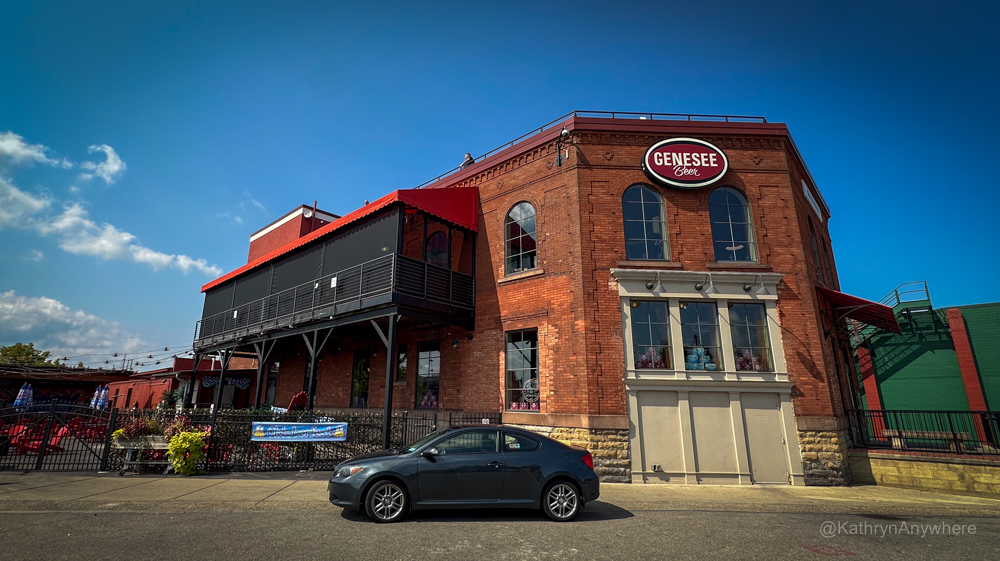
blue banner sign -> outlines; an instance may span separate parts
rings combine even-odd
[[[251,430],[251,440],[265,442],[333,441],[346,441],[347,423],[290,423],[268,422],[253,422]]]

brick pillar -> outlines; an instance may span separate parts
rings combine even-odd
[[[986,411],[987,407],[974,357],[961,310],[956,308],[951,308],[946,311],[949,326],[971,412],[972,411]],[[980,441],[986,442],[985,429],[981,419],[977,417],[974,420]]]

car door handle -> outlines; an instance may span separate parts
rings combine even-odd
[[[503,465],[503,464],[497,461],[492,461],[489,465],[488,463],[489,466],[494,467],[502,467]]]

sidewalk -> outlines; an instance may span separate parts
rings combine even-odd
[[[286,472],[259,474],[223,474],[194,477],[117,475],[84,473],[69,474],[32,472],[25,474],[0,472],[0,511],[99,511],[282,510],[286,511],[319,510],[340,511],[326,501],[326,472]],[[833,487],[747,486],[697,486],[602,484],[600,501],[630,511],[796,512],[926,516],[965,516],[1000,517],[1000,500],[939,494],[932,492],[873,486]]]

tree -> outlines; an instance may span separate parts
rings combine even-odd
[[[35,348],[32,342],[26,345],[22,343],[17,343],[7,346],[0,346],[0,364],[13,364],[31,366],[59,366],[58,359],[49,361],[51,353],[48,351],[41,351]]]

